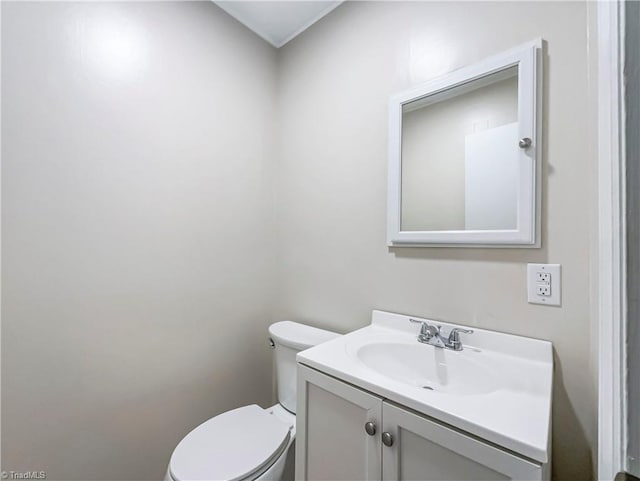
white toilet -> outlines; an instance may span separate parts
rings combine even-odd
[[[296,383],[296,353],[339,336],[335,333],[288,321],[282,321],[273,324],[268,328],[275,354],[278,404],[264,410],[255,404],[237,408],[214,417],[195,428],[181,440],[173,452],[164,481],[218,481],[281,480],[289,450],[295,439]]]

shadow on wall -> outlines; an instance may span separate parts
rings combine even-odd
[[[584,473],[591,472],[592,462],[592,453],[589,448],[590,442],[574,410],[569,397],[565,388],[561,361],[554,347],[554,373],[552,415],[552,451],[556,453],[560,451],[564,453],[571,452],[571,456],[556,456],[552,461],[552,479],[559,481],[569,481],[576,480],[576,473]],[[562,441],[571,443],[571,447],[563,446]]]
[[[443,259],[455,261],[472,261],[493,262],[516,263],[547,263],[547,251],[543,248],[535,249],[507,248],[484,248],[464,247],[450,248],[446,247],[442,248],[436,247],[427,248],[405,247],[390,247],[389,251],[396,257],[411,259]]]

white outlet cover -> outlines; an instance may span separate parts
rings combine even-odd
[[[529,303],[553,306],[561,306],[561,264],[527,264],[527,290]],[[549,285],[552,294],[548,296],[538,294],[538,285]],[[546,283],[538,280],[538,273],[546,273],[550,274],[550,282]]]

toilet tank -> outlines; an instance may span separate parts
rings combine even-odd
[[[292,413],[296,413],[296,387],[297,383],[296,354],[301,351],[340,336],[340,334],[290,321],[281,321],[270,325],[269,334],[274,346],[278,402],[286,409]]]

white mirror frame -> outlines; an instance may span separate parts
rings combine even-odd
[[[388,219],[387,234],[389,246],[445,246],[478,247],[540,247],[540,218],[541,206],[540,183],[542,142],[541,138],[542,100],[542,40],[538,39],[465,68],[460,69],[411,89],[394,95],[390,98],[389,111],[388,195]],[[518,68],[518,127],[520,139],[528,138],[532,140],[531,146],[519,150],[520,173],[518,195],[517,228],[512,230],[460,230],[438,231],[401,231],[401,181],[402,165],[401,150],[403,105],[444,91],[515,66]]]

